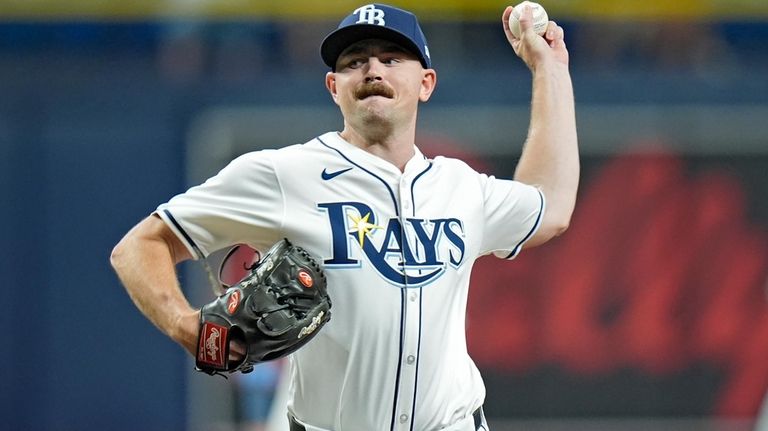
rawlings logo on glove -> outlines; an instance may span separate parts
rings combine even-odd
[[[330,319],[331,301],[327,293],[326,279],[321,267],[309,253],[285,239],[271,247],[260,263],[250,269],[250,273],[219,297],[201,308],[201,321],[196,359],[196,369],[209,374],[239,371],[245,373],[252,371],[254,364],[276,359],[294,352],[311,340]],[[240,342],[246,347],[245,357],[237,363],[230,362],[229,347],[232,340]]]

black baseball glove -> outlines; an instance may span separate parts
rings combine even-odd
[[[292,353],[310,341],[330,318],[331,301],[327,293],[326,278],[320,265],[303,249],[284,239],[273,246],[247,276],[212,302],[202,307],[196,358],[196,369],[209,374],[239,371],[245,373],[252,371],[254,364],[276,359]],[[229,360],[230,341],[237,341],[246,347],[246,355],[241,361],[234,363]]]

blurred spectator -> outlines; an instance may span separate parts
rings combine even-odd
[[[732,53],[724,36],[718,27],[711,22],[678,20],[662,20],[660,21],[633,21],[586,22],[580,25],[580,29],[573,48],[580,53],[579,62],[592,68],[598,68],[603,71],[621,71],[630,68],[638,71],[687,72],[702,75],[721,72],[727,67],[738,67],[738,61]]]
[[[163,76],[172,80],[184,82],[197,80],[203,76],[206,59],[206,43],[199,24],[188,23],[186,24],[176,23],[165,26],[165,34],[159,42],[157,60],[160,71]]]
[[[158,48],[158,66],[163,76],[174,81],[187,82],[208,78],[239,82],[253,80],[270,68],[275,68],[284,62],[283,58],[287,55],[282,47],[283,34],[275,23],[268,21],[234,22],[218,23],[187,21],[169,22],[164,25]]]
[[[251,373],[234,375],[233,386],[237,402],[236,411],[237,431],[264,431],[267,423],[284,361],[271,361],[257,365]]]

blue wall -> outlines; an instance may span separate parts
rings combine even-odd
[[[82,46],[64,44],[53,48],[5,46],[2,55],[0,166],[1,219],[3,246],[2,272],[7,288],[2,298],[2,322],[7,337],[0,365],[3,375],[0,408],[4,430],[184,429],[184,354],[137,313],[108,265],[109,252],[124,232],[153,209],[153,205],[182,189],[182,124],[180,113],[166,93],[152,91],[153,82],[134,78],[109,60],[119,61],[120,52],[102,57],[98,63],[88,59],[108,52],[104,49],[76,52]]]

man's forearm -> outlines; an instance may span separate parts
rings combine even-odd
[[[174,255],[173,249],[161,236],[155,235],[152,228],[163,221],[147,219],[126,235],[114,249],[111,256],[112,265],[132,300],[142,313],[164,333],[184,346],[187,350],[192,351],[196,343],[196,333],[192,327],[197,311],[191,307],[182,292],[176,276],[175,267],[178,257]]]
[[[577,139],[574,100],[572,85],[567,65],[552,62],[537,68],[533,75],[533,93],[530,126],[526,143],[515,173],[515,179],[525,183],[540,186],[547,199],[547,213],[544,218],[554,230],[559,231],[567,226],[574,208],[580,172]]]

